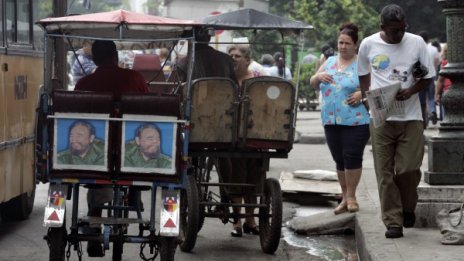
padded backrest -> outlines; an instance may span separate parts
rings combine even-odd
[[[159,71],[161,68],[161,64],[159,56],[155,54],[136,54],[134,58],[133,65],[132,69],[138,71]]]
[[[124,94],[121,96],[120,111],[121,114],[133,114],[152,115],[173,116],[180,117],[180,100],[178,95],[167,95],[169,94],[160,95],[152,93],[148,93],[140,94],[132,93],[134,94]]]
[[[53,110],[56,112],[65,112],[88,113],[111,113],[113,108],[113,94],[109,93],[103,93],[83,91],[71,91],[57,90],[52,93],[53,105]]]
[[[191,102],[190,119],[191,124],[190,143],[190,148],[229,148],[233,147],[236,140],[238,99],[238,87],[231,79],[222,77],[212,77],[208,78],[200,78],[193,81],[190,91]],[[188,90],[183,89],[185,98]]]
[[[161,64],[159,56],[155,54],[137,54],[134,58],[133,65],[132,69],[142,74],[146,81],[165,81],[164,73],[161,70]]]
[[[284,149],[289,150],[292,146],[294,130],[293,127],[293,122],[295,115],[295,100],[296,92],[293,83],[279,77],[263,76],[249,79],[243,83],[244,87],[241,104],[241,116],[239,136],[241,140],[241,145],[250,148],[275,149]]]

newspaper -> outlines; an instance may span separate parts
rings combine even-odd
[[[400,116],[405,114],[405,105],[404,101],[398,101],[395,97],[397,93],[401,88],[400,82],[373,90],[367,91],[366,93],[369,106],[370,112],[375,128],[382,126],[385,122],[387,118],[394,115],[396,116]]]

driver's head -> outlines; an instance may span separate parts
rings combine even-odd
[[[72,154],[81,157],[85,156],[89,150],[91,145],[95,138],[95,129],[93,125],[86,121],[82,120],[77,120],[70,126],[69,137],[69,148]]]
[[[103,40],[97,40],[93,43],[92,48],[92,56],[94,63],[98,66],[110,64],[118,64],[118,55],[115,43],[113,41]]]

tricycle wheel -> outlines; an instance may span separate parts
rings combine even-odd
[[[58,228],[53,227],[48,229],[47,235],[47,239],[49,248],[49,260],[52,261],[64,261],[65,259],[65,251],[67,243],[67,232],[65,227],[64,225],[61,227],[56,227]]]
[[[177,238],[173,237],[161,237],[160,240],[160,260],[163,261],[174,261],[174,258],[177,245]]]
[[[199,220],[199,207],[197,186],[194,175],[187,175],[188,180],[186,188],[181,191],[181,208],[180,217],[181,223],[179,236],[181,237],[179,246],[182,251],[187,252],[191,251],[195,245],[197,236]]]
[[[260,208],[259,213],[259,222],[260,240],[262,251],[269,254],[273,254],[277,250],[279,243],[281,235],[282,217],[282,197],[280,185],[278,181],[269,177],[265,182],[264,187],[264,195],[262,200],[266,206],[265,208]]]
[[[113,251],[112,260],[115,261],[120,261],[122,260],[123,248],[123,235],[120,234],[117,239],[114,240],[112,245],[113,247]],[[122,230],[123,232],[123,228],[119,228],[121,232]]]
[[[214,165],[213,159],[211,157],[207,157],[205,160],[204,167],[199,170],[200,177],[198,179],[199,183],[200,182],[206,183],[210,181],[211,173],[212,169]],[[204,186],[198,185],[199,198],[199,202],[207,202],[208,200],[208,193],[209,191],[208,186]],[[204,224],[205,218],[206,206],[202,207],[199,206],[199,217],[198,232],[201,230]]]

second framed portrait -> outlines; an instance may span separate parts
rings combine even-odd
[[[121,172],[146,173],[175,174],[176,137],[177,129],[177,117],[139,115],[123,114],[121,153]]]

